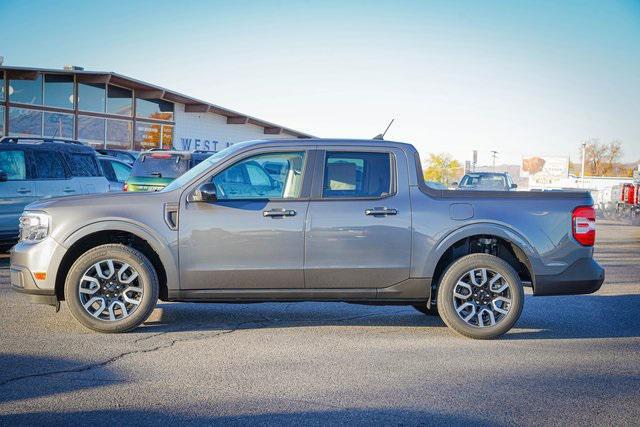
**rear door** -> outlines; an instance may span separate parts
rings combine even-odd
[[[36,195],[34,183],[29,178],[25,150],[19,147],[13,148],[9,150],[0,150],[0,171],[6,173],[8,181],[0,182],[0,240],[11,239],[17,238],[19,218],[26,205],[36,200]]]
[[[411,257],[411,210],[408,189],[407,160],[403,150],[392,148],[352,147],[326,147],[318,156],[312,199],[309,206],[305,240],[305,288],[380,288],[390,286],[409,278]]]
[[[70,178],[70,173],[66,168],[62,156],[59,152],[51,150],[46,150],[34,149],[29,151],[29,160],[33,174],[37,197],[42,198],[49,198],[77,194],[78,192],[78,186]]]

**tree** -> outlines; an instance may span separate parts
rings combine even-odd
[[[456,160],[452,158],[450,154],[446,153],[435,154],[431,153],[427,162],[424,172],[424,179],[427,181],[436,181],[448,185],[450,181],[458,177],[461,167],[460,163]]]
[[[594,176],[612,176],[620,173],[620,160],[623,153],[621,141],[613,141],[608,144],[601,144],[598,139],[591,139],[586,141],[585,152],[585,175]],[[580,158],[582,155],[582,146],[580,146]]]

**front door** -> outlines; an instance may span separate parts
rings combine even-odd
[[[249,289],[304,288],[303,258],[304,254],[304,226],[308,205],[308,195],[303,194],[303,180],[308,179],[305,166],[309,156],[305,150],[287,151],[262,150],[248,155],[220,171],[209,180],[215,184],[218,201],[213,203],[195,202],[185,202],[179,216],[179,249],[181,290],[216,289]]]
[[[327,147],[326,151],[319,151],[318,158],[320,175],[315,181],[307,222],[305,265],[305,284],[307,288],[381,288],[390,286],[409,278],[411,257],[411,209],[408,191],[406,158],[402,150],[391,148],[368,149],[364,150],[357,147],[331,148]]]

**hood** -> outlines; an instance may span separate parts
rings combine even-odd
[[[141,204],[145,205],[151,203],[162,203],[170,201],[177,201],[177,196],[176,192],[169,192],[165,193],[155,192],[143,193],[113,192],[82,195],[77,195],[43,199],[32,203],[26,206],[24,210],[37,210],[49,212],[48,211],[66,208],[71,208],[76,210],[86,208],[91,211],[95,212],[96,208],[105,207],[110,209],[119,208],[123,210],[128,207],[137,206]]]

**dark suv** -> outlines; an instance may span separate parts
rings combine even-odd
[[[6,250],[18,241],[19,218],[26,205],[39,199],[68,195],[107,192],[109,188],[108,182],[98,164],[95,150],[76,141],[38,138],[6,137],[0,140],[0,213],[0,251]]]

